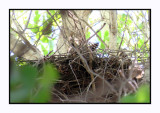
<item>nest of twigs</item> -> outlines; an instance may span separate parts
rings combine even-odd
[[[47,58],[48,60],[56,66],[61,76],[60,78],[55,85],[52,93],[53,97],[51,101],[53,103],[114,103],[119,102],[119,99],[123,96],[127,94],[132,93],[136,91],[143,77],[143,71],[131,58],[131,56],[132,52],[120,51],[101,50],[94,47],[94,45],[82,45],[84,46],[74,47],[66,54],[64,55],[59,55],[57,56],[53,55]]]

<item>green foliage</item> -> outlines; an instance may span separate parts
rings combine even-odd
[[[123,15],[119,15],[119,20],[117,21],[118,23],[118,28],[123,28],[125,24],[126,18],[126,14],[121,14]]]
[[[98,34],[107,45],[109,44],[109,31],[107,30],[104,32],[104,36],[103,34],[104,37],[100,36],[102,35],[101,30]],[[105,46],[101,41],[100,46],[101,49],[105,49]]]
[[[10,101],[11,103],[15,103],[24,102],[24,103],[29,102],[29,99],[31,95],[30,94],[30,93],[34,87],[36,79],[36,77],[38,73],[37,69],[36,68],[29,65],[19,66],[18,66],[14,63],[12,63],[10,79]]]
[[[124,23],[126,20],[126,14],[122,14],[121,18],[119,19]]]
[[[41,41],[44,43],[48,43],[49,41],[49,40],[46,36],[42,36]]]
[[[39,26],[37,24],[33,24],[29,23],[28,26],[28,27],[32,29],[30,29],[33,33],[37,34],[39,31]]]
[[[40,15],[38,10],[35,11],[34,23],[37,25],[39,22],[40,16],[42,15]]]
[[[48,35],[52,33],[52,24],[53,22],[51,18],[44,19],[46,18],[44,16],[43,19],[43,24],[44,22],[42,31],[43,35]]]
[[[100,30],[98,33],[97,33],[99,37],[101,37],[101,33],[102,34]]]
[[[57,12],[54,10],[50,10],[48,11],[52,14],[50,15],[53,15]],[[50,17],[49,14],[48,16]]]
[[[51,94],[50,92],[53,84],[56,83],[57,79],[59,79],[59,75],[56,69],[52,64],[46,63],[43,68],[43,72],[41,77],[39,81],[38,80],[39,85],[40,85],[38,94],[33,97],[32,100],[33,103],[45,103],[49,102],[51,98]]]
[[[42,44],[41,45],[41,50],[43,51],[43,55],[46,56],[48,53],[47,47],[43,47],[45,46]]]
[[[34,23],[34,24],[29,23],[28,26],[28,27],[32,29],[30,29],[33,33],[37,34],[39,31],[39,27],[38,23],[39,25],[41,15],[40,15],[38,10],[36,10],[35,13],[35,15],[33,19]]]
[[[53,22],[51,18],[50,17],[46,17],[44,13],[43,16],[43,20],[44,21],[40,20],[41,14],[40,15],[38,10],[35,11],[35,16],[33,17],[33,21],[34,23],[33,24],[29,23],[29,25],[28,25],[31,31],[36,34],[36,38],[38,39],[40,34],[41,35],[50,35],[52,32],[52,24]],[[42,37],[44,38],[41,38],[41,41],[45,43],[49,43],[48,42],[46,39],[46,37]],[[43,25],[39,25],[40,21],[42,24]],[[39,31],[39,35],[38,33]]]
[[[50,12],[52,16],[54,15],[54,17],[52,17],[47,13],[47,17],[50,18],[54,18],[60,26],[61,19],[61,15],[59,14],[59,10],[49,10],[49,12]],[[55,27],[58,25],[53,21],[52,25]],[[56,15],[55,16],[55,14],[56,14]]]
[[[104,41],[108,41],[109,43],[109,31],[107,29],[104,34]]]
[[[144,43],[144,38],[140,38],[142,39],[139,39],[138,44],[138,48],[142,48],[141,47]]]
[[[104,41],[108,46],[109,44],[109,31],[106,30],[104,34]],[[103,48],[103,47],[102,46],[102,48]]]
[[[127,20],[126,25],[129,26],[132,24],[132,21],[128,16]]]
[[[144,26],[143,23],[140,23],[138,26],[140,30],[142,30]]]
[[[49,51],[52,51],[54,47],[54,38],[53,40],[49,40],[48,44],[49,46]]]
[[[86,34],[86,39],[88,39],[89,38],[91,33],[88,31]]]
[[[50,38],[47,37],[49,37],[54,38],[56,34],[57,36],[57,31],[60,32],[58,31],[60,30],[54,31],[54,29],[57,29],[57,24],[53,21],[53,17],[61,27],[61,15],[59,14],[59,10],[49,10],[50,14],[51,12],[52,17],[49,15],[47,11],[39,10],[33,10],[31,14],[29,22],[26,30],[26,34],[25,34],[28,41],[33,44],[39,45],[41,46],[37,46],[40,51],[43,51],[43,54],[46,55],[52,50],[53,50],[55,46],[53,46],[54,40],[50,41]],[[28,21],[29,17],[28,13],[30,13],[30,11],[19,10],[14,12],[18,20],[19,24],[23,27]],[[15,32],[15,37],[19,37],[18,36]],[[46,47],[46,44],[48,44],[48,47]],[[50,54],[51,55],[53,52]],[[52,32],[53,31],[55,32]]]
[[[149,56],[150,58],[149,53],[145,53],[145,57],[148,58]]]
[[[150,103],[150,86],[148,85],[144,85],[142,86],[141,86],[137,92],[133,94],[131,94],[127,96],[121,98],[120,103]]]
[[[30,65],[26,65],[20,66],[16,63],[11,60],[11,64],[10,85],[10,102],[13,103],[46,103],[50,101],[51,99],[51,88],[59,77],[59,75],[55,68],[52,64],[46,63],[43,67],[43,71],[41,75],[41,77],[40,74],[36,68]],[[36,79],[40,76],[41,79]]]
[[[105,49],[105,45],[100,41],[100,47],[101,49]],[[100,30],[98,33],[97,33],[99,37],[102,37],[102,34]],[[105,42],[104,38],[103,41]],[[99,39],[98,38],[98,40],[99,40]]]

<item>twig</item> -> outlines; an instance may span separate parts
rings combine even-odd
[[[28,20],[25,26],[25,30],[24,28],[23,32],[24,33],[28,26],[32,12],[32,11],[31,9]]]
[[[105,22],[102,27],[94,34],[87,39],[87,42],[100,31],[101,31],[106,24]]]
[[[81,35],[81,32],[78,27],[77,25],[78,21],[78,20],[73,17],[74,16],[69,10],[70,15],[69,15],[73,20],[77,29],[78,29],[80,33]],[[89,66],[92,70],[92,61],[93,57],[91,53],[91,52],[89,54],[90,59],[89,62]],[[95,92],[96,91],[95,82],[93,82],[92,85],[93,92]],[[84,38],[81,39],[84,40],[85,38],[85,32],[84,34],[83,28],[81,24],[81,22],[79,22],[80,26],[81,26],[81,30],[82,30],[84,36],[81,37],[84,37]],[[91,78],[91,81],[95,80],[94,79],[94,77],[92,73],[90,74]],[[92,51],[89,49],[91,48],[87,48],[90,50],[88,51]],[[103,28],[105,24],[104,24],[102,28]],[[87,42],[86,39],[85,41]],[[94,36],[94,35],[93,34],[93,36]],[[78,83],[79,85],[79,82]]]
[[[19,30],[23,30],[21,26],[19,23],[16,18],[15,13],[13,9],[13,15],[14,15],[14,18],[11,17],[12,18],[14,24],[16,25],[16,27],[18,27]],[[19,27],[18,27],[19,26]]]
[[[94,80],[91,81],[89,85],[90,86],[94,81],[96,77],[97,79],[97,77],[103,80],[104,78],[98,74],[94,72],[90,69],[86,60],[79,51],[78,49],[73,46],[72,47],[72,43],[71,45],[70,43],[67,39],[66,37],[65,39],[66,35],[65,37],[64,34],[62,31],[60,27],[54,18],[53,19],[59,28],[62,33],[62,34],[64,37],[64,40],[68,41],[68,42],[73,49],[76,51],[80,58],[87,72],[91,75],[91,74],[95,75],[95,76]],[[105,80],[104,82],[108,85],[111,90],[112,91],[116,93],[116,91],[113,87],[109,82]],[[48,11],[47,11],[50,15],[51,16],[50,12]],[[102,38],[101,40],[103,41]]]
[[[144,34],[144,31],[139,28],[131,16],[129,14],[129,16],[136,26],[145,36],[149,39],[149,38],[145,32]]]
[[[80,21],[78,21],[78,19],[74,17],[73,13],[72,13],[69,11],[68,10],[69,14],[69,18],[70,16],[73,20],[77,29],[78,29],[80,33],[82,38],[82,40],[86,42],[85,34],[84,30]],[[80,26],[82,31],[79,30],[78,25],[77,27],[78,22]],[[83,33],[82,35],[81,33],[81,31]]]
[[[25,44],[31,48],[35,51],[35,49],[29,42],[23,35],[24,34],[20,33],[22,31],[19,31],[19,32],[14,29],[11,27],[12,30],[16,33],[21,36],[21,37],[25,43]]]
[[[38,46],[37,45],[41,38],[43,34],[41,34],[35,43],[34,46]],[[40,33],[39,32],[39,34],[40,34]]]
[[[123,34],[119,47],[119,51],[120,49],[123,41],[125,30],[127,29],[125,29],[123,33]],[[123,28],[126,28],[126,24],[128,15],[128,11],[127,14],[127,15],[125,19],[126,19],[125,22],[125,27]],[[117,56],[118,54],[120,52],[117,52]]]
[[[76,80],[79,87],[79,89],[82,96],[82,92],[79,81],[78,80],[76,75],[73,70],[71,65],[69,61],[69,64],[73,74],[74,74]]]
[[[80,20],[84,22],[94,33],[94,35],[95,33],[98,38],[105,46],[107,49],[107,45],[106,44],[101,38],[94,30],[86,21],[80,18],[79,17],[73,10],[74,15]]]
[[[65,42],[60,46],[62,47],[60,47],[55,51],[53,55],[54,55],[62,48],[65,43]]]
[[[91,53],[89,53],[89,59],[90,57],[89,62],[89,66],[92,71],[92,61],[93,57]],[[95,92],[96,91],[95,82],[93,82],[92,85],[93,92]],[[90,74],[91,78],[91,81],[94,81],[94,77],[93,73]]]
[[[90,75],[92,74],[95,75],[94,81],[96,77],[97,77],[103,80],[104,78],[98,74],[92,71],[88,65],[87,61],[86,60],[82,55],[77,48],[75,48],[71,45],[80,57],[81,60],[85,68]],[[113,92],[117,92],[116,91],[108,81],[105,81],[105,82]]]

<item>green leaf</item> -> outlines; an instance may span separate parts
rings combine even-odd
[[[38,15],[39,11],[37,9],[35,12],[35,15]]]
[[[104,34],[104,42],[108,41],[109,43],[109,31],[107,29]]]
[[[142,48],[141,47],[144,43],[144,38],[140,38],[142,39],[139,39],[138,44],[138,48]]]
[[[29,102],[29,97],[33,88],[34,88],[37,74],[38,72],[36,68],[29,65],[19,66],[15,66],[15,64],[12,65],[15,67],[12,67],[11,74],[11,78],[10,82],[11,87],[10,92],[10,102],[13,103]]]
[[[143,23],[141,23],[138,25],[139,29],[141,29],[142,30],[144,26]]]
[[[41,48],[43,52],[44,55],[46,56],[48,54],[48,50],[42,45],[44,44],[41,44]]]
[[[105,45],[101,42],[100,43],[100,49],[105,49]],[[101,31],[100,31],[97,33],[99,37],[103,37],[100,35],[102,35]],[[98,40],[100,41],[99,38]],[[105,43],[104,39],[103,40]]]
[[[39,31],[39,26],[35,24],[35,25],[29,23],[28,27],[32,29],[30,29],[33,33],[37,34]]]
[[[43,66],[43,72],[42,70],[39,74],[36,68],[30,65],[18,66],[15,65],[17,64],[11,61],[11,77],[10,81],[11,85],[10,94],[10,102],[13,103],[48,103],[51,99],[51,91],[53,86],[57,81],[59,78],[59,74],[56,69],[54,65],[47,63],[46,62]],[[39,77],[39,79],[35,79],[38,77]],[[35,89],[37,90],[32,90]]]
[[[119,19],[123,22],[125,22],[126,18],[126,14],[122,14],[121,18]]]
[[[54,65],[48,63],[44,65],[44,68],[43,77],[41,81],[41,84],[45,86],[44,87],[56,82],[56,81],[59,77],[59,75],[55,67],[54,66]]]
[[[21,81],[20,75],[18,69],[14,60],[15,59],[10,59],[11,61],[11,71],[10,80],[10,84],[11,90],[15,88],[16,88],[16,87]]]
[[[21,80],[25,87],[28,88],[26,87],[30,88],[28,89],[33,88],[35,80],[35,78],[37,74],[37,69],[35,67],[28,65],[24,65],[26,66],[21,66],[19,71],[21,76]]]
[[[100,43],[100,49],[105,49],[105,45],[102,43]]]
[[[120,102],[123,103],[150,103],[150,89],[149,85],[144,85],[140,87],[136,93],[132,94],[129,95],[121,98]]]
[[[58,25],[61,24],[61,20],[62,20],[61,16],[59,12],[59,10],[57,10],[51,11],[50,9],[50,11],[53,16],[56,12],[56,16],[55,14],[54,18],[58,24]],[[57,27],[57,24],[54,22],[51,24],[55,27]],[[46,17],[50,18],[48,19],[52,19],[50,15]]]
[[[54,41],[53,40],[49,40],[48,45],[49,43],[49,51],[52,51],[54,47]]]
[[[54,10],[47,10],[52,14],[50,15],[54,15],[56,11]],[[47,17],[50,18],[50,16],[47,12]]]
[[[47,37],[43,36],[42,35],[41,41],[44,43],[48,43],[49,41],[49,39]]]
[[[38,10],[35,11],[34,23],[37,24],[39,23],[39,19],[41,15],[40,15]]]
[[[91,33],[88,31],[86,34],[86,39],[88,39],[89,38]]]
[[[29,95],[31,91],[27,90],[29,89],[20,88],[19,89],[11,91],[10,94],[10,102],[13,103],[27,103],[29,99]]]
[[[121,103],[137,103],[136,95],[132,94],[130,95],[129,95],[125,97],[124,96],[121,100]]]
[[[100,36],[98,37],[101,37],[101,33],[102,34],[100,30],[97,34]]]
[[[128,16],[127,20],[126,25],[130,26],[132,23],[132,21]]]
[[[148,58],[149,57],[149,53],[145,53],[145,57]]]
[[[41,84],[40,90],[37,95],[33,98],[32,99],[33,102],[38,103],[45,103],[49,102],[50,99],[51,101],[51,92],[50,94],[52,86],[54,85],[59,78],[59,74],[54,66],[54,65],[47,63],[45,65],[44,63],[43,71],[44,69],[41,80],[39,82],[40,86]]]
[[[145,85],[141,87],[140,87],[137,93],[137,102],[142,103],[150,103],[150,89],[149,85]]]

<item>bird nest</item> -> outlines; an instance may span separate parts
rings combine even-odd
[[[55,65],[57,69],[60,74],[60,78],[55,85],[52,92],[52,97],[51,103],[114,103],[119,102],[120,98],[125,95],[136,91],[141,83],[142,83],[143,75],[143,70],[140,66],[135,63],[135,60],[132,59],[133,52],[129,51],[112,51],[108,49],[106,50],[96,49],[97,45],[84,45],[80,47],[73,47],[67,54],[63,55],[52,55],[48,57],[45,58]]]

